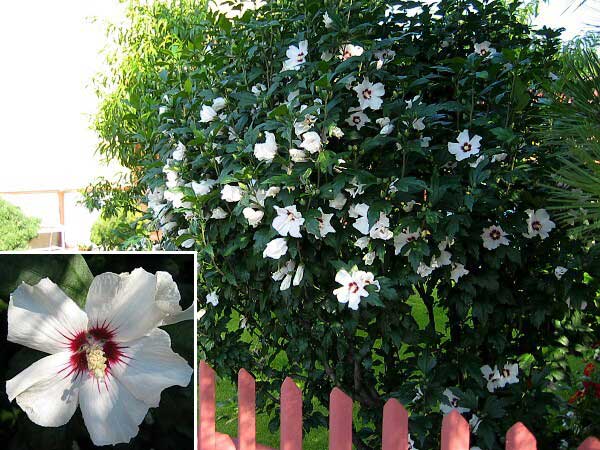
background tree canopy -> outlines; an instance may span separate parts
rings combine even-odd
[[[19,250],[26,249],[30,240],[36,237],[39,229],[40,221],[38,218],[28,217],[17,207],[4,200],[0,199],[0,251]]]
[[[217,13],[196,2],[131,6],[130,27],[110,30],[119,43],[96,124],[103,141],[99,151],[132,169],[128,189],[116,189],[102,181],[91,189],[87,203],[108,215],[120,209],[144,212],[150,231],[159,231],[161,249],[194,248],[199,252],[200,290],[210,303],[199,323],[199,355],[232,380],[241,366],[258,377],[258,406],[272,415],[275,430],[277,393],[285,376],[291,375],[302,385],[306,429],[327,425],[324,410],[332,386],[340,386],[359,403],[354,436],[356,448],[377,448],[383,401],[394,396],[410,409],[410,430],[416,448],[436,448],[443,411],[458,406],[473,427],[473,444],[483,449],[502,449],[505,430],[519,419],[538,436],[541,448],[574,448],[585,434],[598,433],[598,397],[581,383],[597,383],[598,371],[583,372],[584,365],[597,360],[600,337],[598,307],[599,247],[571,232],[569,225],[544,217],[556,184],[552,175],[562,164],[552,145],[540,145],[539,129],[547,125],[545,111],[559,99],[561,69],[557,31],[530,29],[521,2],[442,0],[431,6],[416,2],[335,2],[278,0],[253,8]],[[495,365],[504,373],[497,383]]]

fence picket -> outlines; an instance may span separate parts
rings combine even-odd
[[[300,390],[292,379],[288,377],[284,380],[281,389],[280,422],[280,450],[302,450],[302,399]]]
[[[386,403],[383,410],[382,439],[382,450],[408,450],[408,413],[398,400],[394,399],[390,399]]]
[[[332,391],[330,395],[329,418],[329,450],[352,450],[352,425],[353,403],[351,398],[342,391],[336,387]]]
[[[199,365],[199,407],[198,418],[199,422],[198,439],[199,450],[216,450],[215,435],[216,427],[215,371],[202,360]]]
[[[442,427],[442,437],[441,450],[469,450],[470,432],[469,424],[455,408],[443,418]]]
[[[238,372],[238,437],[234,438],[216,431],[216,402],[215,371],[202,360],[199,364],[198,387],[199,422],[198,429],[198,450],[276,450],[256,442],[256,400],[255,380],[244,368]],[[280,433],[280,450],[302,450],[302,394],[294,380],[288,377],[281,386]],[[334,388],[330,395],[329,418],[329,450],[352,450],[353,400],[338,388]],[[382,450],[408,450],[408,413],[401,403],[394,399],[389,399],[383,409]],[[469,450],[470,428],[468,423],[456,409],[443,418],[441,450]],[[509,429],[506,435],[506,450],[537,450],[536,437],[520,422]],[[594,437],[589,437],[579,446],[577,450],[600,450],[600,440]]]
[[[256,413],[255,380],[245,369],[240,369],[238,376],[238,406],[239,410],[238,417],[238,450],[256,450],[256,420],[255,415]]]
[[[537,450],[537,445],[536,440],[532,433],[520,422],[518,422],[509,429],[506,435],[506,450]]]
[[[594,437],[588,437],[578,448],[578,450],[600,450],[600,440]]]

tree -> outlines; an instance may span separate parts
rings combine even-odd
[[[30,240],[37,236],[40,223],[40,219],[27,216],[17,207],[4,200],[0,199],[0,251],[17,250],[26,249]]]

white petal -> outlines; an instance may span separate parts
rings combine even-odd
[[[88,320],[86,314],[55,284],[47,278],[42,280],[36,286],[30,286],[25,283],[21,284],[11,295],[8,311],[8,331],[7,340],[16,343],[48,353],[56,353],[66,350],[69,344],[69,339],[79,332],[87,329]]]
[[[119,443],[127,443],[138,433],[139,427],[149,408],[147,404],[137,399],[115,378],[109,375],[99,382],[95,377],[87,377],[80,388],[80,406],[85,424],[95,445],[113,445]]]
[[[6,383],[6,392],[10,401],[16,398],[16,402],[27,414],[31,421],[41,426],[50,427],[56,427],[64,425],[71,419],[78,405],[79,390],[82,379],[82,375],[70,373],[70,352],[61,352],[43,358],[33,364]]]
[[[155,329],[150,334],[128,344],[128,348],[124,350],[126,356],[125,361],[112,366],[110,371],[126,389],[135,397],[151,407],[158,407],[160,400],[161,392],[168,387],[176,385],[184,387],[188,385],[193,371],[184,358],[172,351],[170,338],[167,332],[160,329]]]
[[[176,283],[173,281],[172,276],[168,272],[158,271],[156,274],[156,293],[155,300],[159,308],[169,314],[181,313],[182,309],[179,303],[181,299],[180,293]]]
[[[168,315],[160,324],[160,326],[168,325],[178,323],[182,321],[189,320],[194,320],[195,316],[196,308],[196,302],[195,299],[192,304],[184,310],[178,313]]]
[[[155,300],[157,288],[157,278],[139,267],[130,274],[123,274],[105,273],[95,277],[89,290],[86,305],[86,311],[89,317],[90,324],[101,324],[106,323],[110,329],[115,331],[115,340],[119,342],[126,342],[140,338],[157,326],[166,318],[167,313],[159,308]]]

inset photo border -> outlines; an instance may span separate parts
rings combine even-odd
[[[128,252],[24,253],[0,253],[0,426],[0,440],[6,450],[68,449],[79,450],[100,448],[174,450],[195,449],[196,323],[196,252]]]

